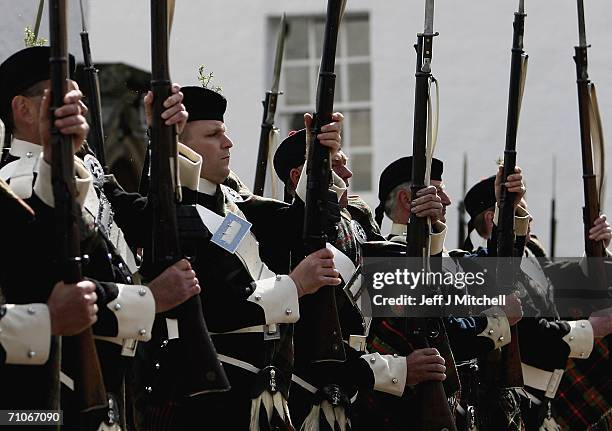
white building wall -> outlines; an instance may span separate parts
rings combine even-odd
[[[581,205],[583,200],[573,48],[577,41],[576,6],[573,0],[526,1],[527,14],[525,43],[530,62],[518,140],[518,163],[525,169],[530,209],[536,220],[533,229],[547,245],[549,228],[552,156],[557,156],[557,212],[558,222],[557,255],[580,255],[582,251]],[[456,204],[460,194],[461,165],[464,151],[469,155],[469,184],[494,172],[496,159],[503,155],[513,17],[518,1],[472,0],[468,2],[437,0],[435,26],[441,36],[435,39],[433,70],[441,85],[441,121],[437,155],[445,161],[445,181]],[[197,68],[201,63],[213,72],[229,102],[226,120],[236,147],[233,153],[232,166],[249,186],[253,180],[261,113],[260,102],[269,83],[275,35],[267,34],[267,19],[286,11],[289,15],[323,14],[326,2],[322,0],[177,0],[172,40],[171,67],[173,79],[183,85],[196,84]],[[411,152],[414,90],[414,35],[423,28],[424,1],[373,0],[349,0],[348,12],[369,12],[371,29],[374,172],[378,173],[391,161]],[[98,62],[124,62],[146,69],[150,68],[148,2],[143,0],[90,0],[89,22],[94,59]],[[590,75],[598,86],[605,132],[612,114],[612,57],[609,53],[612,6],[606,0],[591,0],[586,3],[587,37],[593,48],[590,52]],[[456,207],[454,203],[448,213],[449,225],[448,247],[456,247]],[[376,206],[375,191],[364,196]],[[17,2],[0,0],[3,10]],[[4,30],[6,18],[0,18]],[[34,0],[18,2],[37,4]]]

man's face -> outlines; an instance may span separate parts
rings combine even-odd
[[[332,168],[335,173],[345,182],[347,187],[349,187],[349,180],[353,175],[352,171],[347,167],[348,158],[344,152],[341,149],[335,156],[332,160]]]
[[[222,183],[229,175],[230,150],[233,146],[232,142],[226,134],[226,128],[224,122],[213,120],[196,120],[188,123],[182,135],[182,143],[186,145],[199,154],[204,159],[200,176],[216,184]]]
[[[443,206],[442,213],[442,219],[441,221],[445,223],[446,221],[445,214],[446,216],[446,209],[452,202],[445,190],[445,186],[443,182],[435,180],[430,180],[431,185],[435,186],[437,190],[437,194],[440,198]]]

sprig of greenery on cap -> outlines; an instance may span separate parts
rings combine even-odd
[[[223,90],[221,86],[216,85],[211,82],[214,76],[213,72],[206,72],[205,65],[200,65],[198,72],[198,80],[201,83],[202,87],[216,92],[221,94]]]

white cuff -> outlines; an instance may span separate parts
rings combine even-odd
[[[375,381],[374,390],[391,394],[400,397],[403,393],[405,388],[407,375],[407,369],[406,358],[402,356],[392,355],[380,355],[378,352],[361,356],[369,365],[374,375]]]
[[[555,369],[553,372],[540,369],[521,362],[523,378],[525,385],[545,392],[545,396],[548,398],[553,399],[555,396],[562,378],[564,370],[560,369]]]
[[[493,341],[496,349],[504,346],[510,343],[511,337],[510,327],[508,319],[501,307],[496,306],[485,310],[481,313],[487,317],[487,327],[479,334],[477,336],[487,337]]]
[[[513,231],[516,236],[526,236],[528,231],[529,225],[531,218],[530,214],[524,208],[519,205],[516,209],[513,224]],[[495,206],[494,219],[494,224],[498,225],[499,212],[499,208],[496,202]]]
[[[264,310],[266,325],[278,323],[295,323],[299,318],[299,309],[298,294],[296,286],[292,279],[287,275],[277,275],[273,277],[260,280],[254,282],[255,291],[246,299],[258,305]]]
[[[34,186],[34,192],[46,205],[53,208],[54,206],[54,197],[51,177],[52,179],[52,170],[51,165],[44,160],[41,155],[38,174]],[[76,156],[74,165],[76,178],[76,195],[75,197],[81,207],[83,206],[86,197],[89,189],[92,183],[92,179],[91,175],[87,169]]]
[[[581,320],[577,321],[570,321],[568,322],[571,328],[570,332],[562,338],[570,347],[570,351],[569,358],[576,358],[585,359],[589,357],[593,348],[594,338],[593,328],[588,320]]]
[[[180,184],[193,191],[197,191],[199,182],[202,163],[202,157],[190,148],[181,143],[178,143],[179,159],[179,176]]]
[[[447,231],[447,228],[445,224],[437,220],[432,226],[432,233],[430,236],[430,254],[435,255],[439,254],[443,251],[444,245],[445,236]]]
[[[6,363],[22,365],[42,365],[48,360],[50,348],[51,334],[51,324],[49,311],[46,304],[30,304],[18,305],[6,304],[6,313],[0,320],[0,342],[6,353]]]
[[[114,314],[117,320],[118,328],[118,332],[115,338],[124,339],[135,339],[141,341],[148,341],[151,337],[151,332],[155,316],[155,302],[153,294],[148,287],[139,285],[129,285],[117,284],[119,290],[119,294],[116,299],[108,303],[107,306]]]

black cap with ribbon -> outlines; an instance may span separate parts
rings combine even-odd
[[[227,101],[225,97],[219,93],[206,88],[194,86],[181,87],[181,91],[184,96],[183,103],[189,115],[188,122],[203,120],[211,120],[224,122],[224,116],[227,106]]]
[[[6,59],[0,66],[0,118],[7,126],[12,124],[11,117],[11,106],[13,98],[35,84],[50,79],[50,69],[49,65],[50,47],[46,46],[37,46],[23,49],[15,53]],[[71,78],[74,78],[75,66],[75,57],[69,54],[69,73]],[[13,132],[8,130],[7,133]]]
[[[473,245],[470,239],[470,234],[475,228],[475,220],[478,215],[494,206],[496,202],[495,191],[495,176],[491,176],[480,181],[471,188],[465,195],[464,202],[466,212],[470,215],[470,219],[468,223],[468,229],[464,247],[468,251],[472,251]]]
[[[394,188],[401,184],[412,181],[412,156],[407,156],[399,159],[393,162],[385,168],[381,174],[379,181],[379,187],[378,194],[379,204],[375,210],[375,219],[379,226],[381,225],[384,217],[385,203],[388,196]],[[438,181],[442,181],[443,166],[443,162],[438,159],[434,158],[432,159],[430,180]]]

